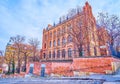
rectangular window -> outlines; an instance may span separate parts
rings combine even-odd
[[[56,41],[54,40],[53,45],[55,48],[56,44]]]
[[[57,58],[60,58],[60,50],[58,50],[57,53]]]
[[[50,47],[52,47],[52,42],[50,40]]]

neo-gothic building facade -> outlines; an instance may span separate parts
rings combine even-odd
[[[86,43],[82,45],[82,55],[83,57],[90,56],[101,56],[101,51],[98,38],[97,30],[96,25],[96,21],[92,13],[92,9],[88,2],[86,2],[84,7],[83,8],[81,12],[78,12],[73,16],[69,18],[67,17],[65,18],[67,19],[61,22],[60,20],[60,23],[53,26],[49,24],[48,27],[43,30],[42,48],[41,52],[42,58],[44,60],[66,60],[74,58],[79,57],[78,46],[74,43],[73,39],[74,37],[68,32],[73,28],[75,28],[77,24],[81,22],[85,27],[82,28],[87,31],[82,33],[85,34],[83,33],[87,32],[87,34],[85,42],[83,43]],[[104,52],[107,52],[107,49],[105,49],[106,51]],[[89,55],[88,53],[89,50]]]

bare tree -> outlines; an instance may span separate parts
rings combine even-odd
[[[27,44],[23,44],[22,46],[22,50],[21,51],[23,54],[23,60],[21,61],[24,61],[24,70],[22,71],[26,72],[26,65],[28,61],[28,56],[31,56],[32,48],[31,46]]]
[[[20,55],[21,51],[22,47],[21,49],[21,43],[22,45],[25,40],[25,37],[23,36],[18,35],[14,37],[9,38],[11,39],[10,40],[14,45],[14,46],[16,49],[17,56],[16,54],[17,58],[17,64],[18,62],[17,72],[20,73],[21,62],[22,60],[21,61],[21,56]]]
[[[8,43],[6,47],[5,56],[5,63],[8,64],[8,74],[13,73],[14,75],[15,69],[15,53],[14,49],[11,44]],[[12,64],[12,68],[11,66]],[[12,71],[11,72],[11,70],[12,70]]]
[[[108,32],[108,36],[109,40],[108,39],[108,44],[113,47],[117,47],[117,43],[120,43],[120,40],[118,40],[120,37],[120,18],[118,16],[114,15],[110,15],[107,13],[98,13],[98,20],[97,21],[99,26],[103,27],[104,29],[105,27]]]
[[[38,57],[39,59],[38,51],[39,53],[38,49],[40,41],[39,43],[38,39],[34,38],[30,38],[32,39],[29,39],[29,43],[32,47],[33,59],[33,61],[37,61],[38,60],[39,62]]]
[[[120,21],[119,17],[115,15],[111,15],[111,16],[107,14],[109,13],[99,13],[98,18],[98,23],[99,25],[104,27],[105,29],[106,27],[107,32],[108,30],[109,35],[111,38],[109,41],[109,42],[113,47],[114,45],[114,43],[116,39],[120,36]]]
[[[74,21],[72,22],[73,26],[72,27],[68,32],[68,35],[69,33],[72,37],[72,40],[74,44],[77,48],[79,53],[79,56],[83,56],[83,47],[87,44],[88,44],[89,40],[88,33],[89,35],[88,31],[89,27],[88,29],[87,25],[84,25],[83,20],[77,20],[79,21]],[[87,47],[88,53],[89,55],[90,53],[90,52],[88,48]],[[84,17],[83,16],[83,18],[84,18]],[[89,46],[90,45],[88,45],[88,46]]]
[[[67,17],[70,18],[76,15],[77,14],[81,13],[82,12],[82,8],[79,6],[75,7],[77,8],[73,8],[68,11]]]
[[[8,64],[8,72],[9,74],[11,69],[9,68],[11,68],[10,65],[12,60],[11,55],[7,54],[6,53],[5,59],[5,63]]]

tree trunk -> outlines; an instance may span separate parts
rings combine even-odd
[[[12,72],[14,75],[15,71],[15,62],[13,60],[12,67]]]
[[[34,56],[33,61],[36,61],[36,58],[35,60],[36,56],[35,55],[36,51],[34,50],[33,54]]]
[[[20,56],[19,58],[20,54],[19,52],[18,54],[18,64],[17,73],[20,73]]]
[[[88,56],[90,56],[90,46],[88,44],[87,48]]]
[[[12,66],[12,72],[14,75],[15,69],[15,65],[14,54],[13,55]]]
[[[20,73],[20,60],[18,60],[18,68],[17,72]]]
[[[9,61],[8,68],[8,73],[10,73],[10,63]]]
[[[24,67],[25,65],[24,72],[26,72],[26,68],[27,60],[27,56],[25,52],[25,62]]]

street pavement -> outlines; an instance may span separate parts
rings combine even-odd
[[[46,78],[36,77],[32,76],[34,77],[27,77],[27,76],[23,78],[22,77],[20,78],[0,78],[0,84],[120,84],[120,75],[91,75],[89,76],[75,77],[58,77],[60,78],[56,77],[58,78],[54,77],[50,77]]]
[[[65,79],[67,80],[52,79],[48,79],[34,78],[7,78],[3,79],[0,79],[0,84],[102,84],[102,82],[98,80],[69,80]]]

